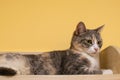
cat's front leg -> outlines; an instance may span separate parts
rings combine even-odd
[[[94,71],[88,73],[92,74],[103,74],[102,70],[93,70]]]
[[[102,75],[107,74],[113,74],[112,70],[108,69],[104,70],[94,70],[87,73],[90,74],[104,74]]]
[[[78,64],[80,65],[76,64],[78,65],[72,64],[70,67],[70,65],[64,69],[63,74],[72,75],[77,75],[82,74],[82,75],[86,74],[84,75],[95,74],[102,74],[103,73],[102,70],[99,70],[91,69],[87,66],[86,65],[82,65]]]
[[[83,67],[85,68],[80,68],[77,74],[88,74],[86,75],[93,74],[103,74],[103,71],[98,69],[99,70],[91,70],[87,67]]]

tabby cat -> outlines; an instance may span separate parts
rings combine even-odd
[[[10,76],[17,75],[68,75],[85,74],[102,74],[102,72],[99,67],[99,53],[100,49],[102,46],[102,39],[100,35],[101,29],[102,31],[103,26],[101,26],[96,29],[90,30],[91,29],[86,29],[85,24],[82,22],[80,22],[77,26],[73,34],[72,40],[71,41],[71,45],[69,49],[60,51],[54,51],[41,53],[37,54],[33,53],[31,54],[19,53],[9,53],[11,52],[5,53],[1,53],[0,56],[0,75]]]

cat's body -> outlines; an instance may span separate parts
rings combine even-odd
[[[96,73],[91,70],[93,70],[98,71],[99,69],[99,63],[96,58],[92,58],[91,56],[85,55],[83,54],[85,53],[78,54],[80,53],[76,53],[70,50],[66,50],[62,51],[55,51],[47,53],[38,54],[34,55],[34,53],[32,54],[26,54],[26,55],[22,53],[23,54],[19,53],[9,53],[1,54],[1,57],[0,57],[2,61],[1,60],[0,66],[2,66],[2,68],[0,68],[0,71],[3,67],[15,70],[15,73],[24,75],[28,74],[35,75],[58,75],[63,74],[61,75],[68,74],[94,74]],[[98,72],[96,74],[100,73],[102,72]],[[0,73],[2,76],[2,74],[5,75],[2,73]],[[5,71],[7,70],[2,70]]]
[[[48,52],[37,54],[32,54],[10,53],[4,53],[0,54],[0,75],[60,75],[83,74],[102,74],[102,72],[99,67],[99,49],[101,48],[102,44],[102,40],[100,34],[100,32],[102,28],[102,26],[94,30],[87,30],[83,22],[80,22],[77,26],[77,27],[73,35],[72,42],[71,40],[71,45],[69,49],[61,51],[56,51]]]

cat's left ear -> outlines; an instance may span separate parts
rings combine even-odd
[[[104,25],[101,26],[94,30],[99,33],[103,30]]]

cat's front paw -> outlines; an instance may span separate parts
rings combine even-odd
[[[106,69],[102,70],[102,74],[104,75],[105,74],[113,74],[112,70],[108,69],[104,70]]]

